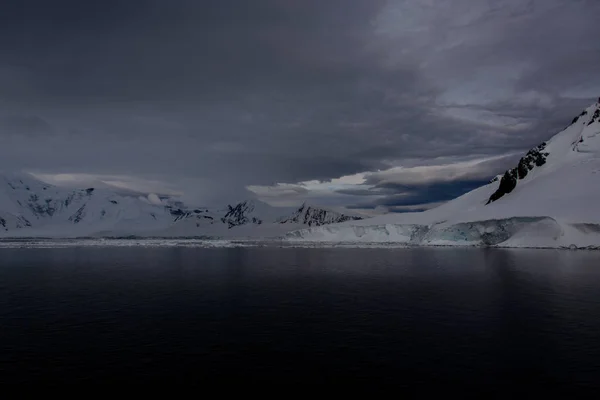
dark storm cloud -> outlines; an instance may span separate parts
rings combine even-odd
[[[90,3],[72,0],[51,1],[11,1],[4,6],[0,18],[0,29],[4,58],[30,81],[30,91],[53,100],[106,100],[115,101],[148,100],[179,101],[188,99],[233,100],[253,94],[244,92],[250,89],[277,90],[302,87],[306,84],[335,83],[360,73],[364,66],[353,48],[361,41],[361,30],[368,26],[369,18],[382,2],[335,1],[221,0],[190,1],[116,0]]]
[[[386,189],[393,189],[402,194],[388,196],[380,200],[375,200],[374,205],[380,205],[389,207],[400,206],[410,206],[450,200],[459,196],[469,191],[488,183],[490,180],[474,180],[472,181],[464,181],[442,182],[425,185],[386,185]]]
[[[515,0],[493,1],[464,0],[425,2],[393,0],[182,0],[176,1],[142,0],[90,2],[70,0],[11,0],[2,3],[0,24],[0,138],[12,131],[9,144],[0,147],[0,169],[27,169],[50,173],[124,174],[180,183],[180,190],[197,194],[203,201],[221,191],[244,195],[244,186],[332,179],[345,175],[394,168],[403,164],[430,165],[433,159],[450,158],[454,161],[523,151],[557,132],[600,92],[599,66],[600,2],[579,0]],[[374,176],[368,183],[390,200],[401,187],[386,188]],[[349,205],[365,193],[338,192]],[[466,189],[464,176],[453,178],[458,188]],[[502,171],[484,170],[491,176]],[[448,196],[432,188],[442,199]]]
[[[502,171],[515,165],[523,154],[516,153],[501,157],[495,157],[487,159],[458,162],[449,161],[445,164],[439,164],[393,168],[388,170],[366,174],[363,183],[352,188],[336,190],[336,193],[353,196],[356,202],[349,206],[354,209],[371,209],[383,206],[389,210],[408,211],[416,211],[415,206],[443,202],[457,197],[469,191],[488,183],[491,179]]]
[[[365,201],[350,205],[348,208],[357,210],[364,209],[368,210],[378,208],[383,208],[393,212],[407,212],[422,211],[431,207],[419,207],[430,204],[436,204],[450,200],[460,196],[489,182],[489,180],[459,180],[448,182],[438,182],[421,185],[407,185],[385,184],[371,191],[371,197],[378,194],[382,196],[370,201]],[[358,195],[366,195],[366,193],[359,193]],[[353,194],[349,192],[346,194]]]
[[[27,136],[48,135],[53,133],[54,131],[53,127],[46,121],[38,116],[28,115],[7,115],[9,116],[0,117],[0,135],[20,135]]]

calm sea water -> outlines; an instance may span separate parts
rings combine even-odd
[[[41,381],[62,383],[122,381],[126,382],[213,383],[221,379],[233,382],[387,382],[410,385],[441,383],[498,385],[596,385],[600,376],[600,252],[469,249],[419,249],[183,248],[127,248],[78,247],[35,249],[0,249],[0,382],[24,383]]]

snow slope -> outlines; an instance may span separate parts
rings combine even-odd
[[[589,107],[573,120],[572,124],[546,142],[529,151],[515,168],[508,171],[500,178],[436,208],[424,212],[381,216],[364,220],[300,230],[289,234],[289,239],[306,241],[393,242],[432,245],[493,245],[515,247],[600,247],[600,102]]]

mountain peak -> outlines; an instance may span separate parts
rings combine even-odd
[[[513,191],[520,181],[524,180],[535,169],[539,169],[547,163],[552,164],[551,168],[555,168],[563,162],[573,157],[572,153],[600,153],[600,98],[599,102],[592,104],[573,119],[571,125],[545,142],[531,149],[520,160],[517,167],[507,170],[499,180],[499,187],[488,199],[487,204],[493,203]]]

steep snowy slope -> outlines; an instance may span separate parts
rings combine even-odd
[[[434,209],[425,212],[385,216],[293,232],[289,236],[294,239],[304,240],[397,242],[419,244],[475,245],[479,244],[513,246],[558,247],[575,245],[581,247],[600,246],[600,103],[596,103],[585,110],[563,131],[528,152],[514,169],[507,171],[501,178]]]

